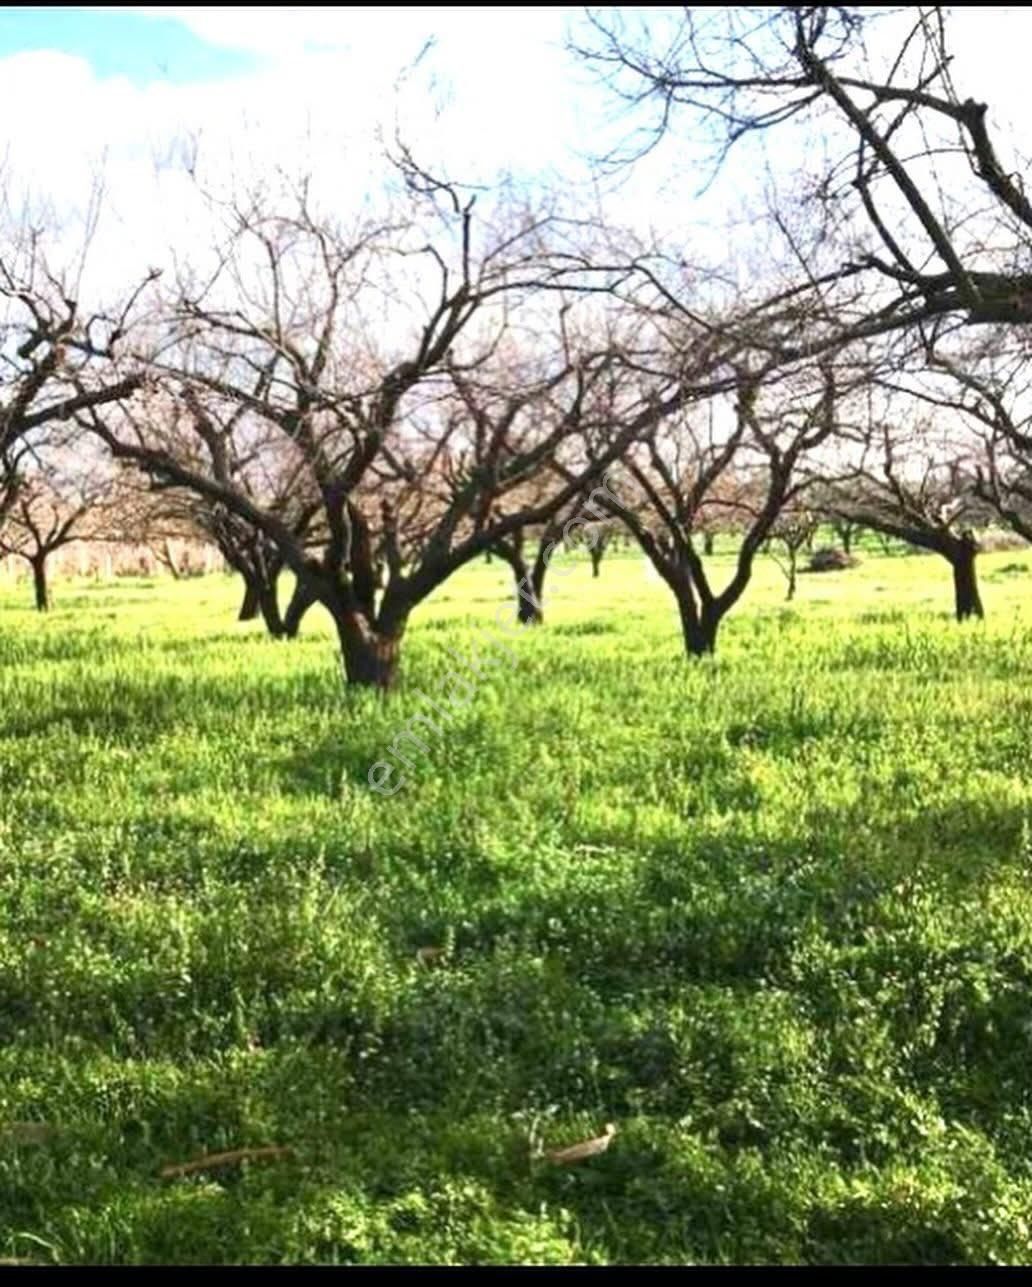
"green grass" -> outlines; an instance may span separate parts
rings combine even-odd
[[[785,607],[781,577],[766,560],[710,663],[684,661],[671,599],[635,558],[611,557],[595,583],[582,562],[549,586],[548,625],[516,640],[517,667],[488,677],[393,798],[372,793],[365,777],[401,724],[444,686],[448,647],[477,647],[509,587],[501,564],[469,568],[417,613],[405,642],[404,688],[391,700],[341,690],[329,633],[314,615],[297,644],[276,644],[236,622],[234,582],[59,584],[49,620],[30,612],[25,584],[0,590],[0,1124],[0,1256],[46,1262],[1032,1262],[1032,788],[1028,783],[1032,562],[1011,551],[982,559],[987,624],[959,628],[950,618],[949,568],[935,558],[878,557],[872,545],[857,570],[801,579],[797,604]],[[290,1144],[294,1159],[162,1181],[159,1168],[217,1150]],[[599,1133],[608,1120],[620,1129],[608,1153],[575,1167],[554,1168],[533,1154]],[[447,948],[445,964],[427,969],[415,955],[424,946]]]

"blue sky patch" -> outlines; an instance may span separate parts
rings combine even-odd
[[[127,12],[97,12],[71,8],[0,7],[0,57],[29,51],[52,50],[80,56],[89,62],[99,77],[124,76],[139,86],[160,78],[177,84],[219,79],[252,69],[257,61],[253,55],[205,43],[174,18],[149,17]],[[241,22],[247,19],[241,11]]]

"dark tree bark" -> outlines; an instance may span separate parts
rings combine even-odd
[[[714,554],[715,540],[715,536],[713,532],[709,531],[703,531],[703,551],[706,556],[711,556]]]
[[[686,650],[689,655],[698,658],[715,653],[718,629],[723,614],[714,605],[698,607],[695,595],[688,581],[676,593],[683,635]]]
[[[278,601],[278,584],[283,564],[280,557],[264,548],[259,538],[253,538],[253,544],[245,548],[241,542],[229,540],[223,532],[218,542],[222,553],[228,564],[239,573],[244,583],[244,595],[238,615],[238,622],[249,622],[261,617],[270,636],[274,638],[282,638],[286,632]]]
[[[963,621],[974,617],[984,619],[984,611],[978,586],[976,565],[977,545],[972,534],[968,533],[959,539],[950,556],[954,586],[956,620]]]
[[[340,644],[344,678],[348,685],[371,686],[386,690],[393,688],[397,681],[403,625],[391,630],[376,630],[360,615],[346,611],[333,614]]]
[[[303,620],[310,608],[314,606],[317,601],[311,590],[299,577],[283,617],[284,631],[285,637],[292,639],[297,637]]]
[[[539,542],[533,565],[528,565],[524,555],[525,541],[523,530],[517,530],[509,540],[498,542],[494,551],[508,563],[513,573],[517,599],[517,621],[524,625],[539,625],[544,623],[543,602],[543,589],[547,567],[545,556],[550,544],[551,530],[547,528]]]
[[[592,566],[592,576],[597,579],[600,575],[600,565],[612,540],[612,534],[606,531],[601,531],[596,534],[596,539],[589,547],[589,554]]]
[[[285,629],[279,606],[278,591],[279,572],[277,569],[258,585],[258,606],[267,630],[270,636],[278,639],[284,637]]]
[[[257,618],[259,611],[259,594],[257,585],[247,574],[243,574],[245,587],[243,600],[238,616],[238,622],[248,622]]]
[[[30,560],[32,566],[36,609],[40,612],[48,612],[50,607],[50,599],[46,568],[47,555],[43,554]]]
[[[543,561],[539,558],[532,569],[527,570],[524,564],[522,571],[514,567],[518,600],[517,619],[522,625],[539,625],[544,623],[543,602],[543,587],[546,569]]]
[[[984,619],[984,611],[978,586],[976,562],[979,549],[977,540],[973,531],[965,530],[958,533],[932,521],[925,526],[906,526],[877,514],[864,512],[863,526],[876,532],[884,543],[891,537],[906,542],[910,545],[939,555],[950,564],[953,576],[955,617],[960,622],[974,617]]]

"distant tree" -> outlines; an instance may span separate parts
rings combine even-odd
[[[625,523],[677,600],[687,654],[699,657],[715,651],[720,624],[748,587],[756,556],[769,539],[783,510],[793,502],[807,484],[801,465],[834,433],[837,389],[832,367],[824,366],[815,379],[805,371],[766,390],[745,370],[737,371],[734,403],[728,424],[700,409],[670,414],[625,455],[622,470],[634,502],[609,508]],[[733,572],[722,590],[715,587],[697,548],[700,514],[718,504],[725,510],[727,528],[738,532],[738,548]]]
[[[970,344],[948,355],[941,350],[930,349],[928,371],[922,381],[910,381],[909,390],[944,416],[957,417],[968,427],[973,441],[972,491],[983,508],[983,517],[1001,522],[1027,541],[1032,541],[1032,380],[1025,341],[1008,342],[1007,334],[995,334],[986,343]]]
[[[92,478],[76,481],[47,472],[21,477],[12,484],[9,499],[3,508],[0,525],[0,553],[23,559],[31,569],[37,611],[47,612],[52,604],[48,576],[48,564],[55,553],[75,541],[85,539],[102,530],[107,512],[111,504],[111,481]]]
[[[986,507],[976,494],[971,446],[927,421],[913,421],[900,425],[877,419],[865,429],[859,459],[848,481],[837,484],[832,498],[825,501],[837,514],[891,538],[940,555],[949,563],[953,575],[955,615],[958,621],[984,615],[977,577],[976,561],[979,547],[975,529],[985,520]]]
[[[796,501],[783,508],[771,530],[766,547],[785,577],[787,584],[786,601],[793,602],[797,590],[798,562],[800,553],[812,543],[813,537],[820,524],[820,515],[801,501]]]

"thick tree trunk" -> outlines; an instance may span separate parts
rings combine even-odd
[[[336,620],[345,682],[350,686],[375,687],[386,690],[393,687],[397,678],[400,653],[401,629],[394,633],[377,631],[362,617],[353,613],[344,613]]]
[[[964,539],[959,545],[950,558],[953,574],[955,598],[955,613],[957,621],[963,621],[972,617],[984,618],[984,612],[978,587],[976,565],[977,548],[973,540]]]
[[[283,618],[283,623],[285,636],[292,639],[297,637],[303,620],[308,611],[317,601],[301,580],[297,580],[295,587]]]
[[[31,559],[33,577],[36,609],[40,612],[47,612],[50,607],[50,600],[46,569],[46,557]]]
[[[259,611],[259,592],[256,582],[245,576],[244,581],[245,587],[243,599],[238,616],[238,622],[248,622],[256,619]]]

